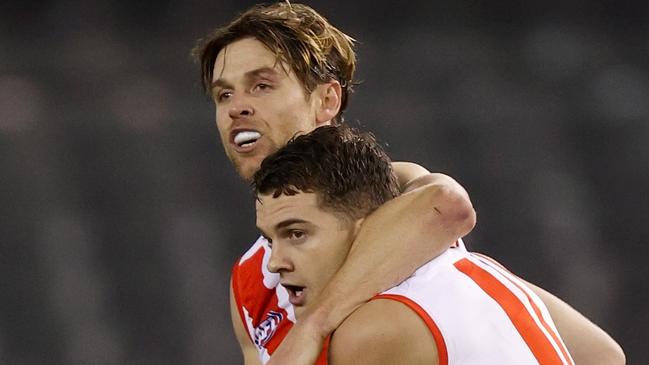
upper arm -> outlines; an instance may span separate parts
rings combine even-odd
[[[423,321],[416,313],[403,304],[394,300],[376,299],[361,306],[345,320],[332,336],[329,348],[329,365],[335,365],[420,364],[438,364],[437,349],[432,335]]]
[[[560,299],[548,292],[528,282],[526,283],[542,300],[548,309],[554,322],[576,365],[586,364],[601,365],[622,365],[626,363],[624,352],[618,344],[604,331],[576,310]]]
[[[231,282],[230,287],[230,311],[231,319],[236,337],[241,348],[244,359],[244,365],[260,365],[261,363],[258,357],[258,353],[247,332],[243,326],[242,320],[239,314],[236,303]]]
[[[417,164],[409,162],[392,162],[392,166],[399,185],[401,192],[406,191],[408,184],[420,177],[426,175],[430,173],[427,169]]]

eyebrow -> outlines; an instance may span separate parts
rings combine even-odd
[[[243,76],[247,79],[251,79],[256,78],[263,74],[272,74],[272,76],[276,75],[277,71],[273,68],[266,66],[260,68],[246,72]],[[223,78],[219,78],[219,79],[212,81],[210,89],[214,89],[216,87],[222,87],[224,88],[231,87],[231,84],[224,80]]]
[[[304,223],[310,223],[307,221],[302,219],[296,218],[292,218],[294,219],[288,219],[277,224],[275,227],[276,230],[279,229],[289,226],[293,224]]]
[[[306,223],[311,223],[307,221],[302,219],[296,218],[292,218],[294,219],[288,219],[281,222],[275,225],[274,229],[277,230],[284,228],[293,224]],[[268,238],[270,236],[266,233],[258,225],[257,228],[261,233],[264,238]]]

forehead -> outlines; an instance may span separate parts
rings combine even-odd
[[[227,45],[219,52],[215,61],[213,73],[213,82],[219,79],[233,79],[244,76],[248,72],[264,68],[272,69],[280,73],[286,74],[283,62],[277,58],[276,54],[269,49],[261,42],[254,38],[243,38]]]
[[[282,194],[275,198],[270,194],[259,195],[256,204],[257,221],[258,225],[272,225],[283,220],[300,217],[304,219],[315,213],[324,213],[318,202],[318,197],[316,193],[305,193],[301,192],[294,195],[286,195]]]

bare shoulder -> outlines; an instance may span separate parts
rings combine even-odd
[[[329,363],[334,365],[393,364],[438,364],[437,349],[433,337],[423,320],[411,309],[404,304],[393,300],[383,299],[377,299],[362,305],[341,324],[332,337],[329,349]]]

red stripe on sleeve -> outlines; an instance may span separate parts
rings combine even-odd
[[[240,297],[239,292],[239,274],[238,276],[239,259],[233,266],[231,277],[232,283],[232,289],[235,302],[240,318],[243,323],[243,326],[252,341],[252,335],[249,331],[243,311]]]

